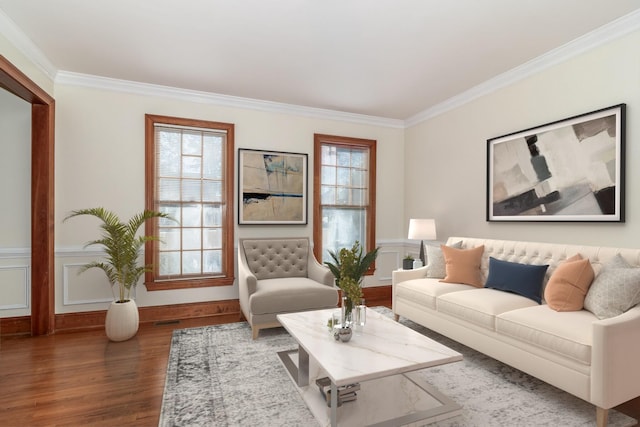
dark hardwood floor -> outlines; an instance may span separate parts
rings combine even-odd
[[[35,426],[157,426],[159,417],[172,331],[176,329],[238,321],[238,314],[183,320],[178,323],[158,324],[142,324],[137,336],[128,341],[118,343],[108,342],[103,330],[59,334],[43,337],[15,337],[3,338],[0,342],[0,425],[10,427]],[[620,406],[621,410],[637,419],[640,415],[640,400]]]
[[[185,320],[168,324],[142,324],[137,335],[128,341],[117,343],[109,342],[103,330],[59,334],[41,337],[17,337],[3,338],[0,342],[0,426],[157,426],[159,417],[167,363],[172,333],[174,329],[200,326],[238,321],[240,317],[236,314]]]

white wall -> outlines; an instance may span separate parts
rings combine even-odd
[[[0,37],[0,49],[4,55],[56,99],[56,313],[104,309],[111,299],[106,280],[99,271],[76,275],[79,266],[101,254],[81,249],[84,243],[96,237],[97,223],[90,218],[79,218],[64,224],[60,221],[73,209],[103,205],[126,217],[144,208],[144,113],[229,122],[236,124],[236,148],[253,148],[308,153],[310,167],[313,163],[313,133],[323,133],[378,140],[377,241],[382,248],[375,277],[367,280],[367,286],[390,282],[390,271],[398,266],[405,251],[418,252],[416,247],[405,242],[409,217],[434,217],[438,223],[438,241],[456,235],[637,247],[636,237],[640,231],[640,199],[636,197],[640,175],[636,162],[640,155],[637,138],[640,121],[636,109],[640,102],[640,57],[637,53],[640,33],[636,32],[579,56],[455,109],[404,130],[381,124],[377,125],[221,106],[210,103],[181,100],[162,95],[150,96],[54,83],[4,38]],[[486,176],[486,139],[623,102],[627,104],[627,127],[626,224],[547,223],[486,223],[485,218]],[[237,298],[237,287],[148,292],[140,285],[137,298],[141,306]],[[304,226],[270,227],[236,226],[236,238],[252,236],[312,236],[311,193],[309,203],[309,224]],[[29,198],[28,192],[15,192],[13,196]]]
[[[640,32],[636,32],[573,58],[516,83],[407,129],[405,140],[405,223],[412,217],[434,217],[438,227],[438,240],[445,240],[450,236],[472,236],[492,238],[628,247],[639,247],[637,238],[640,234],[640,147],[638,143],[640,123],[639,105],[640,101]],[[498,223],[485,221],[486,191],[486,140],[492,138],[620,103],[627,103],[626,144],[626,223]]]
[[[0,183],[0,198],[2,205],[0,212],[0,317],[16,316],[29,314],[30,258],[31,235],[30,231],[31,157],[31,105],[23,100],[0,88]]]
[[[127,218],[144,208],[144,117],[146,113],[234,123],[236,152],[239,147],[305,153],[309,155],[309,224],[305,226],[236,226],[236,238],[278,236],[312,236],[313,136],[314,132],[377,140],[377,241],[385,245],[376,277],[368,280],[368,285],[390,282],[390,276],[402,253],[402,241],[398,250],[394,239],[403,234],[403,152],[404,130],[397,128],[228,107],[164,97],[133,94],[85,87],[57,84],[55,89],[56,107],[56,313],[104,309],[111,296],[106,281],[99,271],[77,274],[80,265],[100,254],[82,251],[83,243],[98,237],[98,221],[92,218],[75,218],[67,222],[60,222],[71,210],[99,206],[104,206]],[[138,286],[137,303],[143,306],[238,298],[237,286],[147,292],[144,286]]]

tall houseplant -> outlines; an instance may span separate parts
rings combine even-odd
[[[80,272],[93,268],[98,268],[104,271],[110,283],[114,300],[108,310],[105,325],[107,336],[113,341],[123,341],[132,337],[137,333],[139,320],[137,306],[131,296],[131,290],[136,287],[142,275],[146,272],[151,270],[152,265],[140,265],[139,261],[142,249],[147,241],[157,240],[156,236],[138,236],[138,230],[149,219],[158,217],[171,219],[167,214],[154,211],[146,210],[133,216],[128,222],[124,222],[114,213],[101,207],[73,211],[64,220],[83,215],[95,216],[101,220],[102,235],[100,239],[88,242],[85,247],[93,245],[101,245],[106,253],[105,261],[94,261],[84,265]],[[114,292],[115,285],[118,290],[117,298]]]
[[[334,275],[336,284],[346,298],[344,301],[344,308],[348,318],[353,310],[353,304],[359,302],[363,295],[362,288],[362,282],[365,274],[369,269],[377,257],[379,249],[378,247],[363,255],[363,248],[357,240],[350,249],[342,248],[337,253],[330,250],[328,252],[334,262],[324,262]]]

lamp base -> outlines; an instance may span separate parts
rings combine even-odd
[[[425,257],[424,245],[424,241],[422,240],[421,239],[420,248],[420,253],[419,257],[422,262],[422,266],[426,266]]]

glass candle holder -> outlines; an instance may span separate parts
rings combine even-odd
[[[355,313],[355,322],[357,326],[364,327],[366,323],[366,308],[365,299],[361,299],[359,303],[356,305],[354,309]]]

